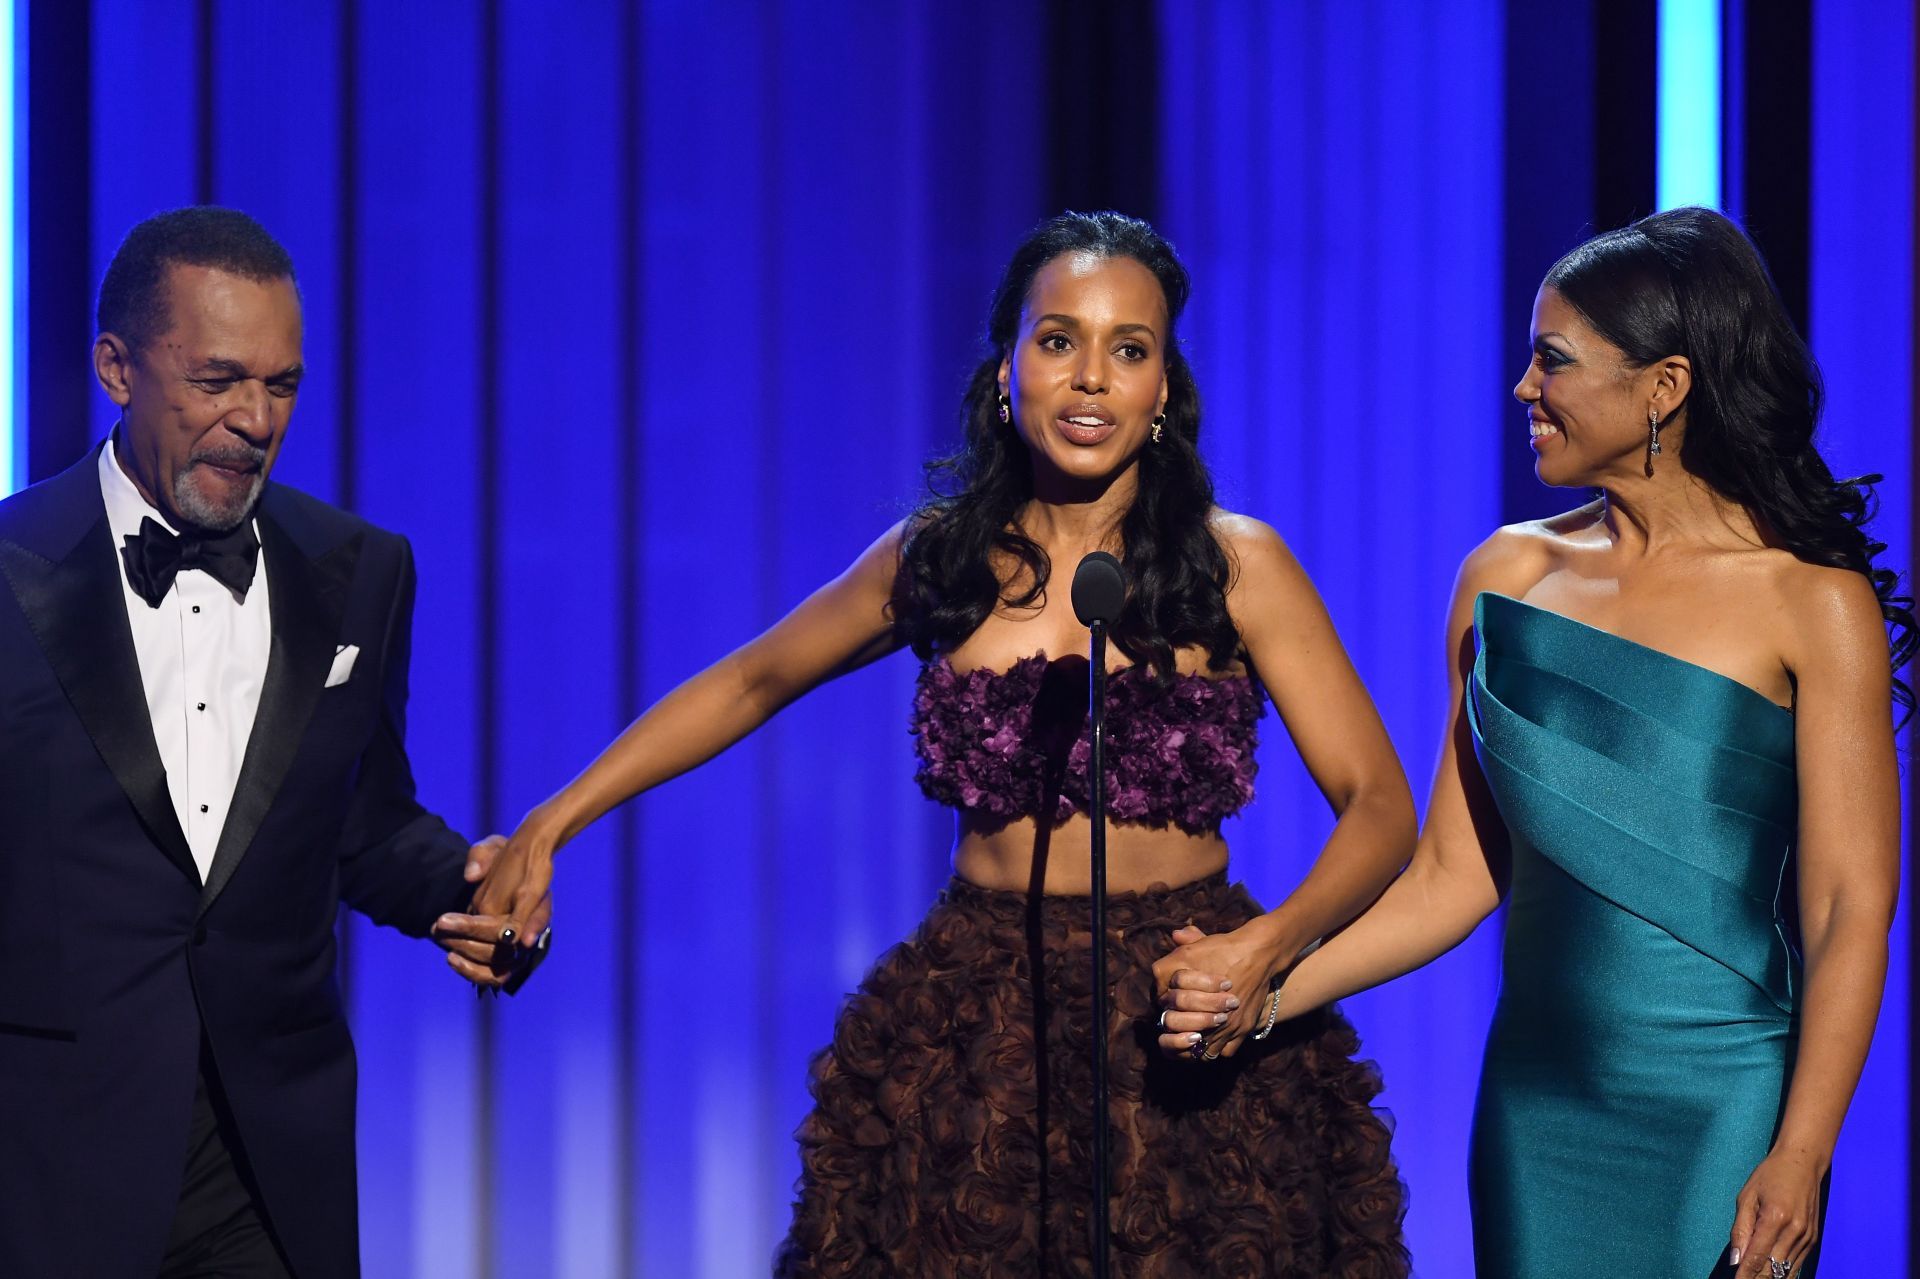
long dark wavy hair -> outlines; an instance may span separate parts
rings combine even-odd
[[[1822,405],[1821,375],[1795,327],[1755,246],[1731,220],[1706,208],[1680,208],[1650,216],[1581,244],[1552,267],[1543,283],[1554,289],[1637,368],[1680,354],[1691,364],[1692,388],[1685,401],[1681,465],[1726,497],[1743,505],[1777,544],[1807,562],[1859,572],[1872,582],[1888,632],[1891,668],[1898,672],[1920,646],[1911,596],[1902,594],[1898,573],[1874,563],[1887,546],[1865,532],[1876,506],[1871,487],[1881,475],[1836,480],[1813,441]],[[1914,691],[1896,676],[1891,691],[1905,719],[1915,709]]]
[[[962,403],[964,444],[959,453],[928,463],[930,495],[909,521],[893,598],[893,621],[898,633],[923,661],[960,645],[1000,606],[1027,608],[1043,598],[1052,569],[1045,551],[1018,527],[1018,515],[1034,495],[1030,453],[1013,425],[999,420],[998,371],[1014,349],[1024,304],[1038,271],[1064,253],[1134,259],[1156,276],[1165,297],[1169,328],[1164,345],[1168,391],[1162,440],[1139,453],[1137,494],[1118,529],[1130,587],[1125,606],[1109,631],[1118,649],[1163,680],[1173,675],[1176,649],[1197,645],[1216,669],[1231,663],[1241,644],[1225,602],[1232,566],[1208,524],[1215,492],[1199,452],[1200,402],[1194,380],[1173,331],[1189,295],[1190,279],[1170,243],[1145,221],[1110,212],[1061,214],[1037,226],[1017,248],[992,296],[986,335],[987,353],[970,378]]]

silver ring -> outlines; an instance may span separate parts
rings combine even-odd
[[[1769,1256],[1770,1279],[1790,1279],[1792,1268],[1790,1263]]]
[[[1163,1009],[1159,1016],[1158,1023],[1159,1030],[1163,1033],[1167,1032],[1168,1028],[1166,1024],[1166,1020],[1169,1010]]]

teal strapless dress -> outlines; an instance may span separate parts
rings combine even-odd
[[[1475,604],[1478,652],[1466,703],[1478,758],[1511,836],[1512,864],[1500,994],[1488,1043],[1474,1121],[1471,1180],[1477,1270],[1482,1279],[1575,1275],[1698,1278],[1727,1273],[1725,1259],[1737,1194],[1774,1139],[1796,1046],[1799,970],[1783,916],[1797,830],[1794,716],[1738,681],[1504,595],[1481,594]]]

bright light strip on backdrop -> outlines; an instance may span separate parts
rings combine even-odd
[[[16,208],[24,183],[16,183],[16,114],[15,53],[17,38],[15,0],[0,0],[0,77],[0,497],[15,491],[21,469],[16,456],[16,422],[19,418],[15,380],[17,351],[15,321],[22,297],[16,274]]]
[[[1660,0],[1658,12],[1656,205],[1663,210],[1686,204],[1721,208],[1722,29],[1721,0]]]

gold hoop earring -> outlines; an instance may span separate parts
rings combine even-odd
[[[1002,393],[997,396],[999,420],[1003,423],[1010,423],[1010,401],[1006,394]]]
[[[1150,423],[1149,439],[1152,444],[1161,444],[1166,419],[1164,413],[1153,418]]]

